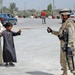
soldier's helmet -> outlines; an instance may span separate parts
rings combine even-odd
[[[72,11],[69,9],[61,9],[63,10],[59,11],[59,14],[64,15],[70,15]]]

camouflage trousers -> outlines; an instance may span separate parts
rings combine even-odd
[[[66,54],[65,51],[64,53],[62,49],[60,52],[60,63],[62,68],[66,71],[67,71],[67,63],[66,58]]]
[[[60,55],[60,63],[64,71],[67,71],[67,67],[68,65],[66,57],[66,52],[63,52],[63,50],[61,50]],[[72,59],[70,58],[68,59],[69,65],[69,70],[73,70],[73,68]]]

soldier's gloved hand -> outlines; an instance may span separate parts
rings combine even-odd
[[[47,32],[50,33],[52,32],[52,29],[49,27],[47,27]]]

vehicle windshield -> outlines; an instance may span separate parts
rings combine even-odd
[[[7,14],[7,16],[12,18],[14,17],[10,14]]]

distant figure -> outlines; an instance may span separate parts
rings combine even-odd
[[[2,53],[1,42],[1,36],[0,38],[0,66],[2,63]],[[0,20],[0,32],[4,31],[3,30],[3,26]]]
[[[46,11],[45,10],[41,12],[42,24],[46,24]]]
[[[21,34],[21,30],[20,30],[17,32],[15,32],[11,31],[11,30],[13,26],[10,22],[8,22],[3,26],[7,29],[5,30],[1,33],[0,32],[0,36],[3,36],[3,61],[5,62],[5,66],[16,66],[12,63],[15,62],[17,62],[16,58],[16,54],[15,49],[13,36],[16,36]]]

